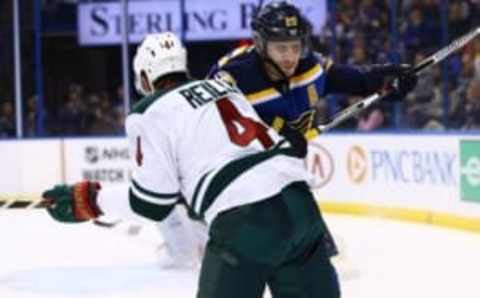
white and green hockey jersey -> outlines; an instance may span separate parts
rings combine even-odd
[[[99,206],[108,214],[110,210],[120,216],[132,212],[155,221],[162,220],[180,200],[186,203],[191,213],[210,222],[219,212],[268,198],[278,193],[284,187],[292,182],[309,179],[308,174],[304,167],[303,160],[289,155],[289,144],[272,129],[263,124],[245,97],[236,89],[222,82],[211,80],[189,82],[169,91],[158,93],[143,99],[134,107],[133,113],[127,117],[126,126],[132,160],[132,179],[128,190],[117,190],[101,189],[99,196]]]

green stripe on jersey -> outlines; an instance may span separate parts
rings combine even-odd
[[[182,86],[191,82],[193,81],[191,80],[187,80],[187,81],[174,85],[173,87],[157,91],[151,95],[145,97],[135,104],[134,104],[130,113],[131,114],[142,114],[158,99],[163,96],[167,93],[176,89]]]
[[[200,214],[203,216],[205,212],[213,203],[223,190],[244,172],[252,168],[256,165],[269,159],[281,154],[289,156],[294,156],[291,148],[278,148],[285,142],[283,141],[276,145],[276,147],[270,150],[252,155],[230,162],[213,177],[207,188],[203,197],[200,209]]]
[[[168,215],[178,201],[180,197],[180,193],[158,193],[150,191],[139,185],[136,181],[132,179],[130,188],[129,193],[129,199],[130,205],[133,211],[142,216],[146,217],[155,221],[160,221]]]
[[[205,181],[206,177],[210,174],[210,171],[209,171],[201,177],[195,188],[192,199],[191,206],[189,206],[188,210],[190,218],[202,219],[202,215],[196,214],[195,211],[195,207],[198,197],[199,192],[202,186]]]
[[[139,185],[136,181],[132,179],[131,182],[132,182],[132,186],[141,193],[149,197],[159,199],[170,199],[179,197],[180,194],[178,193],[156,193],[148,190]]]
[[[129,193],[129,200],[130,206],[133,211],[141,216],[148,218],[154,221],[160,221],[167,217],[170,212],[174,208],[175,204],[167,205],[159,205],[151,203],[142,199],[138,197],[130,190]]]

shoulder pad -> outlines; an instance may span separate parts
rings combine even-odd
[[[223,70],[219,70],[221,71],[216,72],[213,77],[214,79],[219,80],[227,84],[232,87],[236,87],[237,83],[233,76],[227,71]]]
[[[232,60],[239,57],[243,54],[247,53],[254,49],[254,46],[252,45],[250,46],[242,46],[237,48],[220,58],[217,63],[218,63],[218,67],[221,68]]]

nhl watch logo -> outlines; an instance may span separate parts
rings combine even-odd
[[[98,162],[100,158],[99,150],[97,147],[89,146],[85,148],[85,159],[88,163],[93,164]]]

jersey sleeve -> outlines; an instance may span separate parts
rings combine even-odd
[[[171,211],[180,198],[180,188],[173,148],[166,132],[162,129],[156,126],[154,121],[148,121],[144,115],[134,115],[129,116],[126,126],[132,163],[132,175],[129,190],[129,201],[131,209],[137,214],[155,221],[160,221],[166,217]]]

